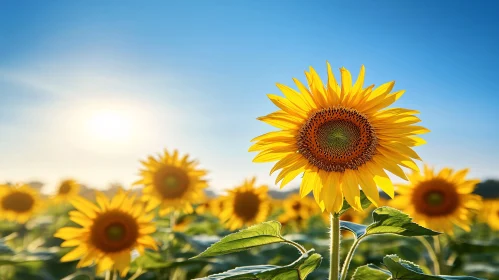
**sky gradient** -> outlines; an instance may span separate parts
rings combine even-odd
[[[356,77],[362,63],[366,66],[366,84],[379,84],[395,80],[395,89],[405,89],[406,93],[395,106],[419,110],[423,124],[433,132],[424,136],[428,144],[415,149],[426,162],[436,167],[471,168],[471,175],[482,179],[499,177],[499,87],[496,80],[499,57],[497,46],[499,42],[499,6],[493,1],[262,1],[198,1],[0,1],[0,181],[44,181],[49,192],[60,179],[72,177],[90,186],[102,189],[115,181],[127,186],[138,178],[139,160],[168,148],[192,155],[209,171],[210,187],[218,191],[231,188],[250,176],[258,176],[258,182],[269,184],[273,189],[275,176],[267,175],[272,165],[251,163],[255,153],[247,153],[252,138],[273,129],[255,118],[277,110],[265,95],[278,92],[275,82],[291,85],[293,77],[305,81],[303,71],[312,65],[324,79],[327,60],[339,74],[338,68],[344,66]],[[103,143],[93,138],[83,127],[89,112],[107,108],[126,113],[132,124],[133,136],[118,143]],[[298,186],[299,179],[290,184]]]

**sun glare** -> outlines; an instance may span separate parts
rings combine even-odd
[[[127,116],[122,113],[118,111],[106,110],[96,112],[91,115],[87,124],[90,132],[94,137],[100,140],[112,142],[120,142],[126,140],[130,137],[132,128],[131,125],[131,121]]]

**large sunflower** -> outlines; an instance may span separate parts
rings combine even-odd
[[[143,204],[139,202],[127,192],[120,190],[112,199],[108,199],[103,193],[97,192],[96,197],[97,205],[81,197],[76,197],[71,200],[72,205],[78,210],[70,212],[70,219],[82,227],[67,227],[59,229],[54,236],[65,240],[60,247],[77,247],[61,258],[61,262],[80,260],[77,267],[83,267],[97,264],[97,274],[110,270],[120,271],[122,276],[126,276],[131,259],[131,251],[135,248],[142,256],[146,248],[157,250],[156,241],[149,235],[157,230],[152,220],[155,214],[147,213]]]
[[[448,168],[443,168],[438,174],[432,169],[425,165],[423,174],[416,172],[408,176],[410,181],[410,185],[397,185],[397,196],[391,202],[392,206],[402,210],[414,218],[415,222],[419,222],[422,226],[452,234],[454,224],[468,231],[470,230],[471,216],[473,212],[481,207],[481,197],[472,193],[476,185],[480,181],[473,179],[469,180],[465,178],[469,169],[460,170],[456,172]]]
[[[281,169],[275,183],[281,181],[281,188],[298,175],[304,173],[300,190],[302,198],[312,191],[318,204],[329,212],[338,212],[342,207],[344,197],[356,210],[362,210],[359,192],[359,185],[368,198],[377,206],[379,198],[377,186],[393,198],[393,186],[386,170],[406,180],[401,166],[415,170],[419,170],[413,159],[421,159],[411,148],[425,142],[414,135],[429,132],[425,127],[413,125],[421,121],[416,115],[418,111],[400,108],[386,108],[402,96],[403,90],[391,93],[395,82],[389,82],[374,89],[374,85],[363,88],[365,70],[362,65],[357,81],[352,85],[352,77],[348,70],[341,68],[341,85],[338,85],[328,62],[328,81],[325,86],[312,66],[309,72],[305,72],[309,88],[294,78],[298,91],[281,84],[276,84],[286,97],[271,94],[267,96],[280,110],[258,119],[280,129],[260,136],[253,139],[254,144],[249,151],[260,151],[253,162],[263,162],[278,161],[270,172]]]
[[[80,186],[75,180],[71,179],[66,179],[68,180],[63,180],[59,185],[56,193],[53,198],[53,201],[56,203],[68,202],[74,197],[79,195],[80,187]]]
[[[166,149],[163,155],[158,158],[148,157],[147,161],[141,161],[145,168],[140,171],[142,179],[134,183],[144,185],[143,194],[143,200],[148,202],[148,211],[160,206],[160,215],[164,216],[168,213],[174,210],[181,210],[187,213],[192,213],[193,209],[192,204],[201,201],[203,197],[203,189],[207,187],[207,182],[203,178],[207,172],[197,168],[197,161],[189,160],[187,155],[180,158],[177,149],[171,155]]]
[[[26,223],[29,219],[41,209],[42,203],[38,192],[25,183],[12,186],[4,185],[0,185],[0,219],[4,219],[10,221],[14,221],[22,224]]]
[[[255,177],[250,180],[245,180],[242,185],[232,190],[227,191],[230,193],[225,197],[222,197],[224,209],[219,214],[220,219],[221,219],[231,231],[252,224],[264,222],[269,214],[270,210],[270,200],[268,196],[268,190],[267,186],[261,186],[256,189],[255,184],[256,178]]]

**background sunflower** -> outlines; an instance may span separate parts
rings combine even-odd
[[[222,198],[223,202],[223,208],[219,215],[220,218],[230,230],[234,230],[240,228],[265,221],[270,212],[270,200],[268,196],[268,187],[263,185],[259,187],[255,186],[256,177],[254,177],[250,180],[245,180],[243,184],[233,189],[228,191],[228,195]]]
[[[59,185],[56,193],[53,197],[52,199],[54,203],[61,203],[68,202],[74,197],[79,196],[80,186],[75,180],[71,179],[66,179],[68,180],[63,180]]]
[[[39,212],[43,205],[39,193],[28,185],[24,184],[19,184],[15,185],[0,185],[0,219],[4,219],[10,221],[14,221],[23,224]]]
[[[453,225],[456,225],[469,232],[473,212],[474,214],[482,205],[480,196],[473,194],[476,184],[481,181],[474,179],[465,179],[469,169],[460,170],[455,172],[449,168],[444,168],[437,173],[425,164],[424,169],[424,173],[414,172],[409,176],[410,184],[406,185],[401,184],[397,186],[397,197],[389,203],[394,207],[402,210],[414,218],[415,222],[419,223],[423,226],[438,231],[443,231],[449,234],[453,234]]]
[[[166,149],[161,157],[155,158],[151,156],[145,161],[141,161],[144,167],[140,172],[142,179],[134,183],[136,185],[144,185],[142,192],[143,194],[142,199],[148,203],[147,209],[150,210],[160,206],[160,215],[164,216],[172,211],[183,211],[187,213],[192,213],[193,209],[192,204],[201,202],[203,199],[203,189],[207,187],[207,183],[204,177],[207,172],[197,168],[197,161],[189,160],[188,155],[180,157],[176,149],[171,155]]]
[[[69,212],[70,220],[82,226],[78,228],[72,227],[65,227],[58,230],[54,236],[65,240],[60,247],[77,247],[61,258],[61,262],[74,261],[80,259],[76,267],[84,267],[97,264],[97,273],[112,270],[120,271],[122,278],[127,274],[131,260],[131,252],[134,248],[143,256],[146,247],[157,251],[156,241],[149,235],[156,231],[155,225],[152,221],[154,214],[147,213],[143,204],[139,202],[127,192],[120,190],[113,198],[109,199],[100,192],[96,193],[97,205],[81,197],[72,198],[71,204],[78,210]]]

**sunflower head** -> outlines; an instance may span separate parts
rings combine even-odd
[[[403,210],[414,218],[415,222],[419,223],[423,226],[439,231],[443,231],[452,235],[454,224],[469,232],[470,229],[471,217],[482,205],[480,196],[472,194],[479,180],[471,179],[465,179],[469,169],[460,170],[455,172],[449,168],[444,168],[437,173],[432,169],[425,165],[424,174],[416,172],[409,176],[410,185],[397,185],[397,197],[389,203],[394,207]]]
[[[41,209],[42,205],[39,193],[28,185],[24,184],[19,184],[12,186],[4,185],[0,185],[0,218],[10,221],[14,221],[22,224],[26,223],[29,219]]]
[[[101,192],[96,193],[97,205],[81,197],[76,197],[71,200],[72,205],[78,210],[69,212],[70,219],[82,227],[67,227],[59,229],[54,236],[65,240],[60,247],[77,247],[61,258],[61,262],[80,260],[77,267],[83,267],[97,264],[98,273],[110,270],[119,270],[123,277],[127,274],[131,258],[131,250],[136,249],[142,256],[146,248],[157,250],[156,241],[149,235],[156,231],[155,225],[152,221],[155,215],[146,212],[143,203],[136,201],[135,197],[120,189],[114,197],[109,199]]]
[[[165,150],[162,156],[155,158],[151,156],[145,161],[141,161],[144,167],[140,172],[142,178],[134,184],[144,185],[142,199],[148,202],[148,211],[160,206],[160,215],[165,215],[174,210],[182,210],[187,213],[192,213],[193,209],[192,204],[202,201],[203,195],[203,189],[207,187],[207,181],[203,178],[206,174],[206,171],[197,168],[198,162],[188,159],[188,155],[180,157],[176,149],[172,154]]]
[[[337,82],[328,63],[328,80],[325,85],[312,67],[306,74],[308,87],[295,79],[297,90],[281,84],[277,85],[285,96],[267,95],[280,110],[258,119],[279,129],[252,139],[254,143],[249,151],[259,151],[253,162],[264,162],[277,161],[271,172],[280,170],[275,183],[281,182],[281,188],[301,173],[303,176],[300,191],[302,197],[313,191],[314,197],[323,210],[336,213],[342,208],[343,198],[356,210],[362,210],[360,199],[360,188],[374,204],[379,205],[379,195],[377,186],[393,198],[394,189],[386,170],[406,180],[402,167],[418,170],[414,160],[419,158],[412,148],[425,142],[416,136],[429,131],[423,127],[414,125],[421,121],[416,115],[417,111],[400,108],[387,108],[403,95],[404,91],[392,92],[394,82],[385,83],[375,89],[373,85],[364,88],[364,69],[363,65],[357,80],[352,86],[352,77],[348,70],[341,68],[341,84]]]
[[[243,184],[230,191],[227,196],[221,197],[223,210],[219,213],[219,217],[231,231],[249,225],[265,221],[270,211],[270,200],[268,196],[268,190],[267,186],[256,187],[255,184],[256,179],[255,177],[250,180],[245,180]]]
[[[301,198],[299,194],[292,194],[286,198],[283,202],[283,207],[284,212],[279,216],[279,221],[283,223],[287,223],[291,221],[296,222],[298,226],[304,226],[305,222],[313,215],[315,214],[317,207],[315,202],[311,198],[307,197]]]
[[[491,200],[484,200],[483,203],[483,211],[480,211],[478,217],[481,221],[486,223],[493,229],[497,231],[499,231],[499,199],[495,199]]]
[[[80,186],[75,180],[71,179],[66,179],[68,180],[63,180],[59,185],[56,193],[53,198],[53,201],[57,203],[69,202],[72,198],[79,195],[80,187]]]

